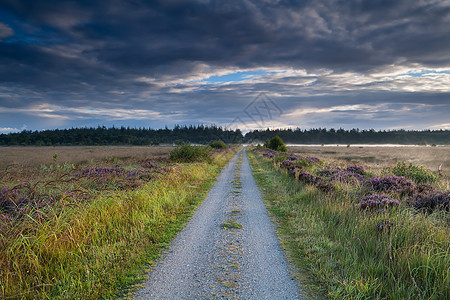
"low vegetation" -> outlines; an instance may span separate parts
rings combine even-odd
[[[211,147],[215,149],[227,149],[228,147],[224,142],[220,140],[215,140],[217,141],[213,141],[208,145]]]
[[[416,165],[411,163],[408,165],[404,162],[398,162],[396,166],[393,167],[392,171],[395,175],[399,176],[403,176],[414,181],[414,182],[418,184],[427,183],[435,183],[439,178],[429,170],[421,166]]]
[[[170,151],[169,158],[170,160],[176,162],[182,162],[186,163],[193,162],[202,162],[207,161],[207,162],[211,161],[211,148],[206,146],[195,146],[188,144],[184,144]]]
[[[337,166],[314,157],[308,157],[261,149],[254,153],[248,153],[258,184],[263,187],[264,196],[268,201],[271,211],[279,217],[281,231],[285,245],[290,250],[292,259],[303,270],[318,289],[328,297],[336,299],[447,299],[450,295],[450,252],[449,227],[450,191],[442,191],[438,182],[433,185],[423,184],[422,175],[430,173],[426,169],[415,165],[405,166],[412,170],[420,170],[414,180],[395,174],[400,164],[375,176],[370,166],[353,165]]]
[[[265,148],[271,149],[276,151],[285,152],[287,151],[287,147],[279,136],[276,136],[270,139],[267,139],[264,145]]]
[[[174,163],[168,160],[149,157],[120,159],[114,158],[86,163],[58,163],[58,156],[54,156],[54,162],[34,169],[5,168],[0,170],[0,298],[42,299],[46,298],[87,299],[109,298],[126,294],[134,284],[145,278],[148,267],[171,240],[206,194],[221,169],[232,156],[235,151],[208,152],[208,159],[187,163]]]

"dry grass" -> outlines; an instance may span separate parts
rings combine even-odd
[[[19,165],[25,167],[37,167],[43,164],[47,164],[52,163],[54,154],[58,154],[57,162],[62,163],[68,162],[75,163],[84,163],[93,160],[102,160],[110,158],[116,158],[123,159],[140,157],[140,159],[149,158],[155,159],[167,157],[170,150],[174,148],[170,146],[60,146],[38,147],[33,146],[27,147],[14,146],[10,147],[0,147],[0,168],[4,168],[11,165]]]
[[[394,165],[399,161],[403,161],[424,166],[437,173],[440,165],[443,174],[446,178],[450,178],[450,146],[428,147],[423,146],[401,147],[349,147],[341,146],[337,147],[323,146],[293,146],[289,147],[289,151],[306,156],[315,156],[327,161],[336,161],[334,162],[344,161],[347,163],[359,163],[364,165],[368,165],[372,168],[380,170],[386,167],[390,167]]]

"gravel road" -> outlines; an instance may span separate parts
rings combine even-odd
[[[145,287],[136,293],[137,299],[299,299],[303,297],[302,292],[290,274],[287,262],[279,245],[274,226],[269,217],[251,172],[245,149],[237,153],[219,175],[218,180],[188,224],[178,235],[151,273]]]

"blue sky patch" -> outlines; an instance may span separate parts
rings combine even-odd
[[[201,81],[203,81],[209,83],[222,83],[237,82],[247,80],[253,78],[257,76],[273,73],[276,73],[274,72],[270,72],[263,70],[257,70],[255,71],[242,71],[224,75],[215,75]]]

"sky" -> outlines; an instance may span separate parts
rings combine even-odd
[[[0,0],[0,133],[75,127],[120,126],[160,128],[181,125],[213,124],[227,128],[244,130],[284,128],[407,129],[450,129],[450,0],[407,0],[403,1],[339,0],[286,1],[280,0],[194,0],[128,1]]]

